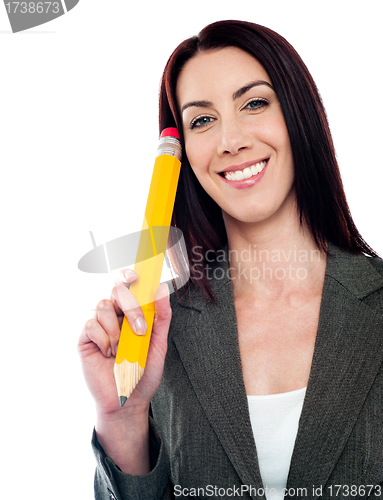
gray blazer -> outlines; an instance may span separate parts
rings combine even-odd
[[[227,262],[222,262],[211,283],[218,300],[217,306],[209,303],[194,289],[180,301],[174,293],[171,297],[173,314],[169,337],[169,344],[163,377],[159,390],[152,402],[151,443],[153,470],[147,476],[130,476],[122,473],[104,453],[94,434],[93,446],[97,461],[94,496],[98,500],[167,500],[181,498],[264,499],[255,443],[251,426],[239,352],[235,309]],[[331,245],[326,271],[317,336],[310,375],[288,477],[286,498],[338,499],[383,498],[383,261],[362,256],[354,256]]]

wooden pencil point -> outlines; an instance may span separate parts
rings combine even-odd
[[[120,406],[123,406],[126,400],[131,394],[141,378],[144,372],[144,368],[139,365],[138,361],[134,363],[130,363],[125,358],[121,363],[115,364],[114,368],[114,372],[117,386],[117,390],[120,401]],[[123,401],[122,405],[121,403],[122,399]]]

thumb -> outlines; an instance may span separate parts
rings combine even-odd
[[[155,298],[155,312],[147,362],[144,375],[146,375],[152,386],[158,388],[161,378],[167,350],[168,334],[172,313],[169,297],[169,289],[165,282],[158,287]]]
[[[155,306],[154,327],[156,328],[160,327],[169,326],[171,317],[170,296],[169,288],[167,284],[163,282],[158,288],[155,295]]]

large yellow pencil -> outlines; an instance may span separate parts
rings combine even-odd
[[[144,372],[154,317],[154,298],[157,287],[159,286],[174,204],[181,164],[181,146],[178,132],[176,128],[167,128],[162,132],[155,162],[136,259],[134,270],[138,276],[137,280],[130,286],[130,290],[136,298],[142,309],[147,325],[146,335],[140,336],[134,334],[125,316],[123,321],[115,364],[114,371],[119,399],[121,407],[135,388]]]

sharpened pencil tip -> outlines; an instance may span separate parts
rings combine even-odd
[[[120,407],[123,407],[127,399],[128,398],[124,396],[120,396],[122,397],[119,397],[120,405]]]

